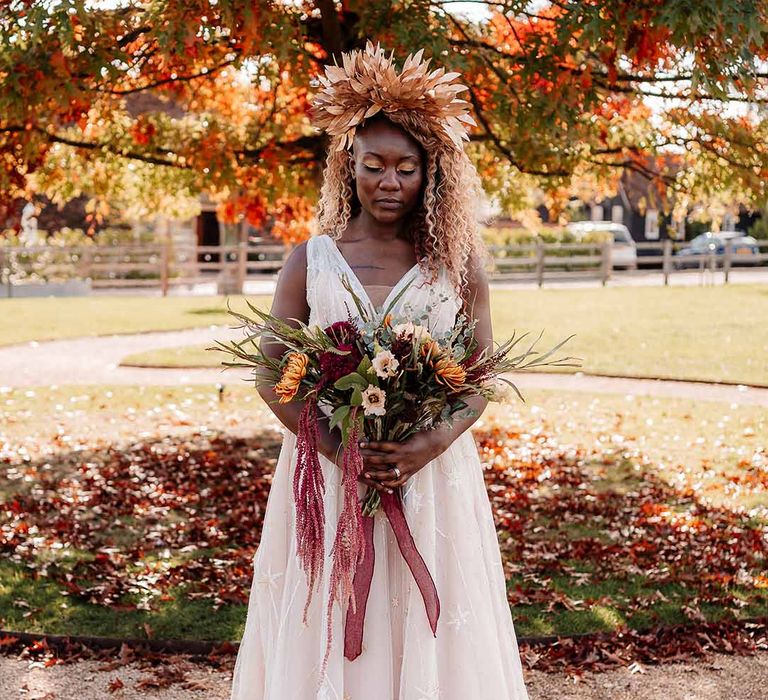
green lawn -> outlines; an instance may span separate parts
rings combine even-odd
[[[545,332],[541,345],[542,349],[575,332],[568,352],[583,359],[583,371],[587,373],[733,382],[768,385],[768,325],[760,321],[768,316],[768,286],[738,286],[710,287],[504,290],[492,291],[492,317],[497,343],[509,337],[513,331]],[[0,301],[0,345],[34,340],[219,325],[237,325],[227,313],[225,297],[128,297],[101,297],[86,299],[13,299]],[[204,351],[202,347],[163,350],[126,358],[126,363],[180,366],[217,366],[222,360],[220,353]],[[248,311],[241,297],[229,297],[232,309]],[[253,297],[250,301],[261,308],[269,308],[269,297]]]
[[[0,509],[0,538],[14,534],[0,568],[0,627],[22,631],[142,637],[150,630],[156,638],[238,639],[242,632],[246,605],[235,600],[248,594],[250,558],[263,512],[267,481],[280,445],[274,434],[274,418],[250,386],[227,387],[221,398],[213,385],[177,387],[87,386],[4,390],[0,397],[0,502],[14,506]],[[752,616],[768,613],[768,582],[765,558],[744,547],[768,526],[768,478],[766,474],[768,415],[759,407],[671,399],[531,391],[525,404],[490,406],[473,428],[485,464],[497,455],[501,462],[486,470],[518,635],[533,635],[614,629],[624,623],[641,630],[659,621],[671,624],[689,620],[691,608],[712,621],[727,615]],[[708,582],[707,603],[698,588],[700,555],[714,558],[704,572],[745,571],[739,583]],[[63,580],[117,600],[107,606],[66,590]],[[163,584],[163,575],[186,561],[196,567]],[[609,557],[595,555],[595,547],[621,547]],[[109,562],[99,564],[97,551],[109,552]],[[86,504],[90,497],[98,499],[98,514]],[[493,445],[495,427],[502,429],[500,444]],[[694,536],[687,528],[697,522],[703,529]],[[658,553],[645,552],[647,542],[660,547]],[[641,571],[625,569],[624,562],[634,562]],[[225,597],[216,606],[211,592]],[[189,547],[201,535],[207,542]]]
[[[615,288],[603,289],[495,291],[492,296],[492,317],[496,342],[504,341],[516,329],[536,333],[546,331],[539,346],[543,349],[574,332],[568,352],[583,359],[583,372],[591,374],[670,378],[768,385],[768,324],[758,323],[757,318],[768,318],[768,287],[721,287],[717,288]],[[127,365],[177,367],[215,367],[225,358],[220,352],[205,351],[205,345],[163,349],[127,356],[122,362]]]
[[[87,297],[13,299],[0,299],[0,346],[25,342],[80,337],[204,327],[213,324],[227,324],[232,317],[227,314],[226,297],[221,296],[205,297],[178,296],[160,297],[138,296],[99,296]],[[270,304],[270,297],[255,296],[248,299],[256,306]],[[234,308],[248,308],[236,297],[229,297]]]

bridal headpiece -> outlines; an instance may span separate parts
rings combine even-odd
[[[422,61],[423,48],[407,57],[399,74],[393,64],[394,51],[388,58],[378,42],[375,48],[369,39],[364,50],[356,50],[342,54],[342,65],[325,65],[325,76],[321,75],[312,83],[322,88],[311,101],[310,117],[315,126],[338,138],[334,151],[341,151],[352,145],[356,129],[367,119],[380,112],[398,117],[397,121],[419,122],[449,147],[461,149],[463,140],[469,140],[468,127],[477,125],[468,112],[470,103],[455,96],[468,88],[455,80],[461,74],[438,68],[428,73],[429,59]]]

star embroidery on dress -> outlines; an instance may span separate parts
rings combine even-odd
[[[448,484],[453,488],[458,488],[461,484],[463,480],[462,476],[458,469],[453,468],[448,471],[444,471],[448,479]]]
[[[424,498],[422,493],[414,488],[410,494],[407,503],[416,515],[419,513],[422,507]]]
[[[393,596],[391,600],[391,603],[392,607],[398,607],[399,605],[399,600],[397,596]]]
[[[271,567],[265,571],[256,575],[257,584],[266,585],[273,589],[277,589],[277,579],[281,577],[284,573],[280,572],[272,572]]]
[[[452,627],[455,631],[459,631],[467,622],[470,612],[462,609],[460,605],[457,604],[455,611],[449,612],[449,619],[447,624]]]
[[[316,695],[316,700],[331,700],[338,699],[340,695],[339,691],[335,688],[326,671],[323,677],[322,683]],[[317,669],[319,665],[315,665],[315,669]],[[344,695],[344,699],[348,696]]]

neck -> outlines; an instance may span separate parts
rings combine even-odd
[[[406,223],[404,219],[391,223],[383,223],[376,220],[368,211],[361,209],[360,213],[352,220],[353,227],[358,235],[365,235],[363,237],[382,241],[386,241],[405,237]]]

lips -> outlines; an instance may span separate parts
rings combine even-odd
[[[391,206],[398,205],[398,206],[403,203],[399,200],[390,198],[385,198],[376,200],[379,204],[389,205]]]

